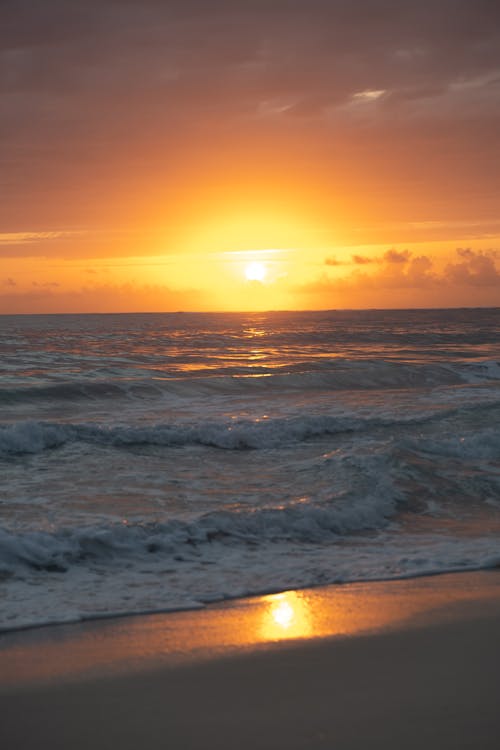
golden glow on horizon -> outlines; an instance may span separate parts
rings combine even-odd
[[[293,203],[286,211],[281,208],[267,210],[259,206],[242,208],[238,206],[232,211],[222,214],[214,206],[214,211],[208,217],[199,216],[194,226],[178,238],[179,248],[184,251],[193,252],[229,252],[242,251],[246,252],[266,250],[270,248],[278,249],[297,248],[305,249],[318,246],[318,242],[327,229],[322,220],[297,207],[294,211]]]
[[[62,312],[261,311],[290,309],[375,308],[482,306],[500,304],[499,261],[493,249],[484,251],[481,239],[471,240],[465,250],[458,252],[454,242],[431,242],[394,244],[389,248],[384,244],[303,245],[299,242],[278,245],[268,242],[264,248],[248,244],[243,249],[188,250],[173,252],[155,237],[155,253],[102,257],[77,258],[36,255],[4,258],[0,272],[0,313]],[[500,238],[494,238],[492,245],[499,244]],[[141,245],[138,237],[133,247]]]

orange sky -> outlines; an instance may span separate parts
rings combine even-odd
[[[486,0],[424,2],[252,1],[90,2],[80,6],[57,0],[40,5],[33,0],[7,0],[7,22],[0,28],[0,90],[4,112],[0,126],[0,312],[146,311],[500,305],[500,144],[500,16],[497,4]],[[260,281],[246,279],[245,270],[250,262],[262,263],[266,276]]]

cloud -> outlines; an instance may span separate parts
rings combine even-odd
[[[408,250],[398,251],[394,249],[390,249],[384,254],[383,259],[388,263],[405,263],[409,262],[411,254]]]
[[[361,266],[364,265],[388,263],[408,263],[411,253],[407,250],[399,251],[391,249],[386,251],[382,257],[374,256],[369,256],[358,254],[353,254],[351,257],[351,262],[337,259],[335,256],[329,256],[324,261],[324,265],[335,267],[348,265],[352,264]]]
[[[358,265],[383,264],[382,263],[392,264],[395,263],[406,263],[410,260],[411,254],[408,250],[399,251],[395,249],[389,249],[381,257],[377,256],[369,256],[358,254],[352,254],[351,259],[353,264]],[[327,258],[324,263],[327,265],[341,265],[337,262],[332,262],[332,259]]]
[[[437,285],[440,279],[434,270],[433,261],[427,255],[413,256],[408,250],[398,251],[390,249],[380,257],[353,256],[355,266],[372,266],[374,270],[368,271],[356,268],[344,276],[330,280],[325,274],[316,282],[299,288],[302,292],[311,293],[315,291],[323,293],[329,289],[333,291],[364,290],[374,289],[387,290],[431,287]]]
[[[421,1],[418,5],[410,0],[382,0],[371,4],[360,0],[310,0],[306,6],[302,0],[242,0],[238,2],[195,0],[168,3],[106,0],[88,0],[84,6],[59,0],[6,0],[0,38],[5,73],[0,80],[2,90],[30,98],[48,119],[60,124],[59,115],[73,118],[80,111],[88,122],[101,113],[83,109],[90,100],[100,101],[107,116],[110,102],[116,106],[123,95],[141,98],[147,116],[156,99],[163,122],[220,106],[227,112],[256,111],[258,103],[282,100],[291,105],[281,111],[285,115],[322,116],[330,107],[357,97],[371,102],[391,96],[394,104],[447,92],[454,82],[478,79],[498,67],[500,59],[499,9],[490,0],[461,0]]]
[[[373,263],[377,262],[377,259],[372,257],[360,255],[358,254],[353,254],[352,256],[352,260],[354,264],[360,265],[364,265]]]
[[[352,300],[362,299],[364,303],[358,306],[437,306],[500,305],[500,270],[497,265],[500,258],[500,252],[493,250],[475,250],[458,248],[456,254],[458,260],[447,264],[442,270],[438,270],[432,258],[425,254],[416,256],[409,251],[388,250],[381,256],[370,259],[363,256],[361,264],[354,262],[355,268],[343,276],[331,278],[324,272],[316,281],[296,287],[296,292],[328,307],[336,300],[343,300],[346,305],[352,304]],[[369,266],[368,260],[371,264],[370,271],[355,266]]]
[[[396,251],[389,251],[384,256],[385,263],[381,263],[376,271],[370,274],[362,272],[354,272],[349,282],[360,288],[402,289],[409,288],[423,288],[435,285],[437,281],[437,277],[434,271],[432,260],[425,255],[414,257],[407,251],[403,253],[396,253]]]
[[[451,263],[446,266],[445,272],[445,276],[448,281],[455,284],[463,286],[490,287],[495,287],[500,286],[500,271],[496,266],[495,261],[499,255],[497,251],[474,251],[468,248],[456,250],[461,261],[455,263]]]
[[[0,232],[0,246],[4,245],[9,247],[31,243],[39,243],[50,242],[54,240],[76,237],[80,237],[86,233],[79,231],[18,231],[16,232]]]
[[[131,219],[142,194],[156,199],[159,214],[173,206],[181,179],[217,183],[224,172],[236,174],[236,184],[255,168],[267,173],[272,153],[273,170],[295,162],[302,177],[305,163],[315,162],[305,178],[321,182],[321,171],[328,175],[330,193],[340,190],[354,201],[361,185],[374,195],[381,184],[390,211],[419,186],[427,186],[421,201],[426,201],[439,220],[450,207],[459,214],[466,199],[472,216],[477,206],[497,216],[498,177],[500,98],[500,9],[495,0],[378,0],[286,0],[141,0],[88,0],[84,3],[53,0],[3,0],[0,30],[0,88],[2,111],[0,126],[0,222],[16,231],[25,226],[122,226]],[[475,184],[474,205],[470,205],[470,184]],[[295,144],[296,154],[287,153],[287,143]],[[192,173],[186,176],[186,164],[192,164]]]

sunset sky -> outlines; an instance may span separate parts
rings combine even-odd
[[[422,307],[500,305],[500,5],[497,0],[307,0],[2,0],[0,11],[0,312],[64,312]]]

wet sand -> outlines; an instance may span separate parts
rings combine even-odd
[[[253,748],[498,748],[500,744],[500,572],[496,571],[383,583],[349,585],[243,600],[201,611],[110,620],[6,634],[0,637],[0,746],[7,748],[88,749],[121,748]]]

